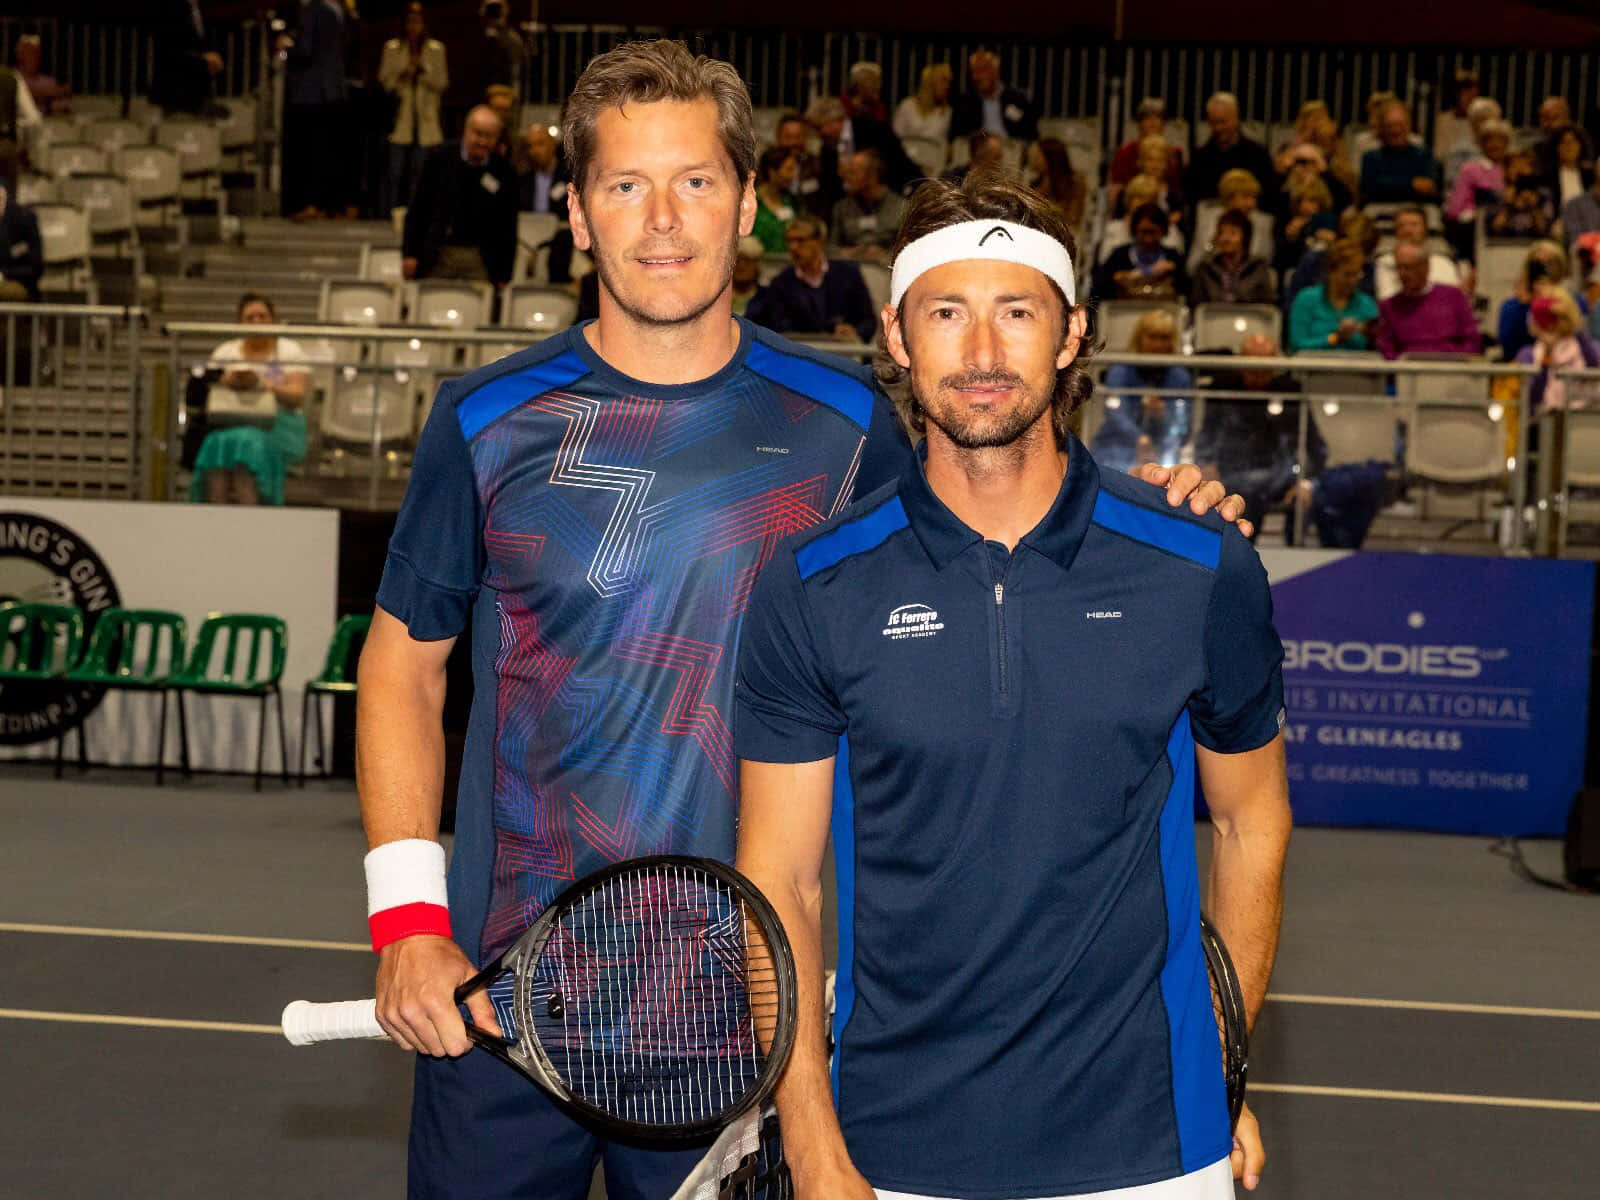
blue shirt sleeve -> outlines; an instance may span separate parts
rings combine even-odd
[[[871,418],[853,492],[856,497],[864,496],[899,478],[911,449],[910,441],[893,408],[892,403],[880,387],[873,386],[873,405]]]
[[[414,639],[431,642],[456,636],[466,627],[484,568],[483,533],[485,518],[467,443],[458,421],[449,383],[441,388],[419,439],[410,480],[390,545],[377,598],[378,606],[403,622]]]
[[[1272,601],[1266,573],[1255,550],[1244,537],[1231,528],[1224,534],[1217,573],[1212,586],[1204,634],[1208,676],[1205,688],[1191,700],[1189,707],[1195,739],[1200,745],[1219,753],[1241,753],[1267,745],[1280,731],[1283,720],[1282,643],[1272,623]]]
[[[735,751],[740,758],[764,762],[816,762],[833,756],[847,722],[829,678],[793,552],[784,546],[760,574],[745,617],[737,660],[734,723]]]

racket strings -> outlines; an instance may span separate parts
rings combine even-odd
[[[681,1125],[715,1119],[732,1108],[757,1085],[765,1065],[764,1050],[779,1017],[779,968],[760,926],[731,885],[683,865],[673,864],[620,874],[603,882],[561,914],[530,975],[524,1018],[574,1098],[628,1121],[653,1126]]]

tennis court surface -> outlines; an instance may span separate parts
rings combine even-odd
[[[289,998],[343,999],[370,993],[373,961],[366,949],[360,831],[353,788],[344,783],[251,793],[248,781],[216,777],[156,790],[145,774],[102,771],[56,783],[47,770],[8,765],[0,782],[0,957],[0,1023],[5,1049],[0,1085],[0,1197],[394,1197],[404,1195],[404,1146],[410,1083],[409,1058],[386,1044],[354,1043],[295,1050],[276,1035],[277,1016]],[[1268,1200],[1589,1198],[1600,1167],[1600,900],[1539,889],[1514,878],[1481,838],[1300,829],[1290,850],[1287,916],[1272,996],[1257,1027],[1251,1058],[1252,1103],[1262,1121],[1270,1162],[1258,1196]],[[1559,846],[1535,842],[1528,853],[1535,867],[1558,874]]]

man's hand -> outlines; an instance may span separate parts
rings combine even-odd
[[[1258,1185],[1266,1157],[1257,1120],[1246,1103],[1242,1108],[1234,1136],[1230,1160],[1234,1179],[1241,1181],[1246,1190],[1254,1190]]]
[[[381,951],[376,987],[378,1020],[392,1039],[403,1048],[437,1057],[462,1055],[473,1047],[454,1001],[454,989],[477,973],[476,969],[451,939],[432,935],[417,935],[392,942]],[[497,1035],[501,1033],[488,997],[481,989],[466,999],[474,1024]]]
[[[840,321],[835,324],[832,332],[835,337],[857,343],[861,340],[857,329],[849,323],[844,321]]]
[[[1431,178],[1420,176],[1412,180],[1412,189],[1420,195],[1434,195],[1438,189]]]
[[[419,265],[419,259],[412,257],[406,257],[402,259],[402,274],[405,279],[410,280],[416,278]]]
[[[213,52],[206,52],[202,57],[209,73],[213,75],[221,73],[224,68],[224,62],[220,54]]]
[[[1171,468],[1148,462],[1133,470],[1132,474],[1148,483],[1166,487],[1168,504],[1176,507],[1188,498],[1192,512],[1201,514],[1214,509],[1223,520],[1234,523],[1247,538],[1254,535],[1254,524],[1244,518],[1246,502],[1239,494],[1225,494],[1226,489],[1220,481],[1206,481],[1200,468],[1193,463],[1184,463]]]

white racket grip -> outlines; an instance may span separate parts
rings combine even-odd
[[[281,1021],[283,1034],[292,1045],[304,1045],[333,1040],[385,1038],[386,1034],[376,1017],[376,999],[353,1001],[315,1003],[304,1000],[292,1001],[283,1011]]]

